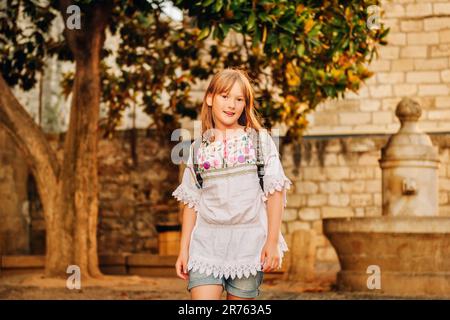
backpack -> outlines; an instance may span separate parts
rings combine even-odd
[[[256,158],[257,171],[260,185],[264,192],[264,183],[263,178],[265,173],[264,168],[264,159],[262,151],[259,132],[252,130],[250,135],[254,146],[256,145],[256,154],[257,160]],[[204,142],[204,138],[198,139],[194,141],[193,145],[192,160],[194,171],[196,179],[196,184],[197,188],[202,189],[203,180],[200,173],[198,169],[198,164],[196,160],[197,151],[200,146],[200,144]]]

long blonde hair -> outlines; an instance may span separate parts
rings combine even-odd
[[[224,92],[228,93],[236,82],[238,82],[243,92],[245,100],[245,106],[244,111],[238,120],[238,124],[245,126],[245,130],[252,128],[258,131],[263,128],[262,127],[258,118],[260,117],[257,112],[257,108],[254,97],[254,90],[251,84],[250,79],[246,72],[240,69],[234,68],[227,68],[215,74],[211,80],[204,96],[201,110],[202,132],[202,136],[207,131],[213,131],[214,123],[212,112],[212,107],[208,106],[207,99],[208,94],[212,94],[212,99],[217,94]],[[214,139],[213,135],[211,138]]]

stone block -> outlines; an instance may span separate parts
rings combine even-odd
[[[400,55],[401,58],[426,58],[427,56],[428,47],[423,45],[421,46],[415,45],[413,46],[412,45],[405,47],[401,48]]]
[[[411,83],[423,84],[424,83],[439,83],[440,81],[440,76],[439,72],[436,71],[432,72],[433,71],[425,72],[415,71],[413,72],[408,72],[406,75],[406,82]]]
[[[325,205],[327,202],[327,195],[321,194],[317,194],[313,195],[308,195],[307,198],[307,206],[310,207],[319,207]]]
[[[449,87],[446,85],[441,84],[438,84],[434,85],[419,85],[419,90],[418,95],[421,96],[431,96],[448,95],[450,91],[449,92]]]
[[[315,242],[314,240],[316,236],[314,230],[298,230],[292,234],[291,250],[291,260],[289,264],[288,277],[289,281],[308,281],[314,279],[315,251]]]
[[[300,208],[298,212],[298,216],[301,220],[308,221],[316,220],[320,219],[320,210],[319,208],[315,208],[303,207],[305,208]]]
[[[323,219],[328,218],[335,218],[352,217],[354,214],[353,209],[349,207],[341,207],[323,206],[321,209],[322,213],[322,217]]]
[[[418,3],[416,4],[409,4],[406,6],[405,15],[407,17],[414,18],[426,16],[431,15],[433,12],[433,8],[431,3]]]
[[[328,200],[328,204],[331,206],[341,207],[348,206],[350,202],[350,196],[347,194],[330,194]]]
[[[407,39],[408,45],[423,45],[438,44],[439,42],[439,33],[437,32],[412,32],[407,34]]]

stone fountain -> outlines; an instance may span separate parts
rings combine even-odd
[[[418,129],[417,122],[421,115],[421,108],[414,100],[404,98],[398,105],[395,113],[401,123],[399,131],[391,137],[383,148],[379,162],[382,170],[382,217],[342,218],[324,219],[324,232],[337,252],[341,268],[337,276],[337,285],[339,290],[350,291],[369,291],[400,295],[431,295],[450,296],[450,217],[439,216],[438,197],[438,174],[439,160],[437,147],[433,146],[429,136]],[[378,285],[373,280],[378,276]]]

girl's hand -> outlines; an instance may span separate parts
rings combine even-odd
[[[180,252],[178,258],[175,265],[177,276],[184,280],[187,280],[188,278],[189,277],[187,268],[188,256],[189,255],[187,250],[183,250],[181,251]]]
[[[263,272],[267,272],[275,269],[279,267],[280,257],[280,256],[277,243],[269,241],[270,242],[266,242],[262,250],[260,260],[263,265]]]

